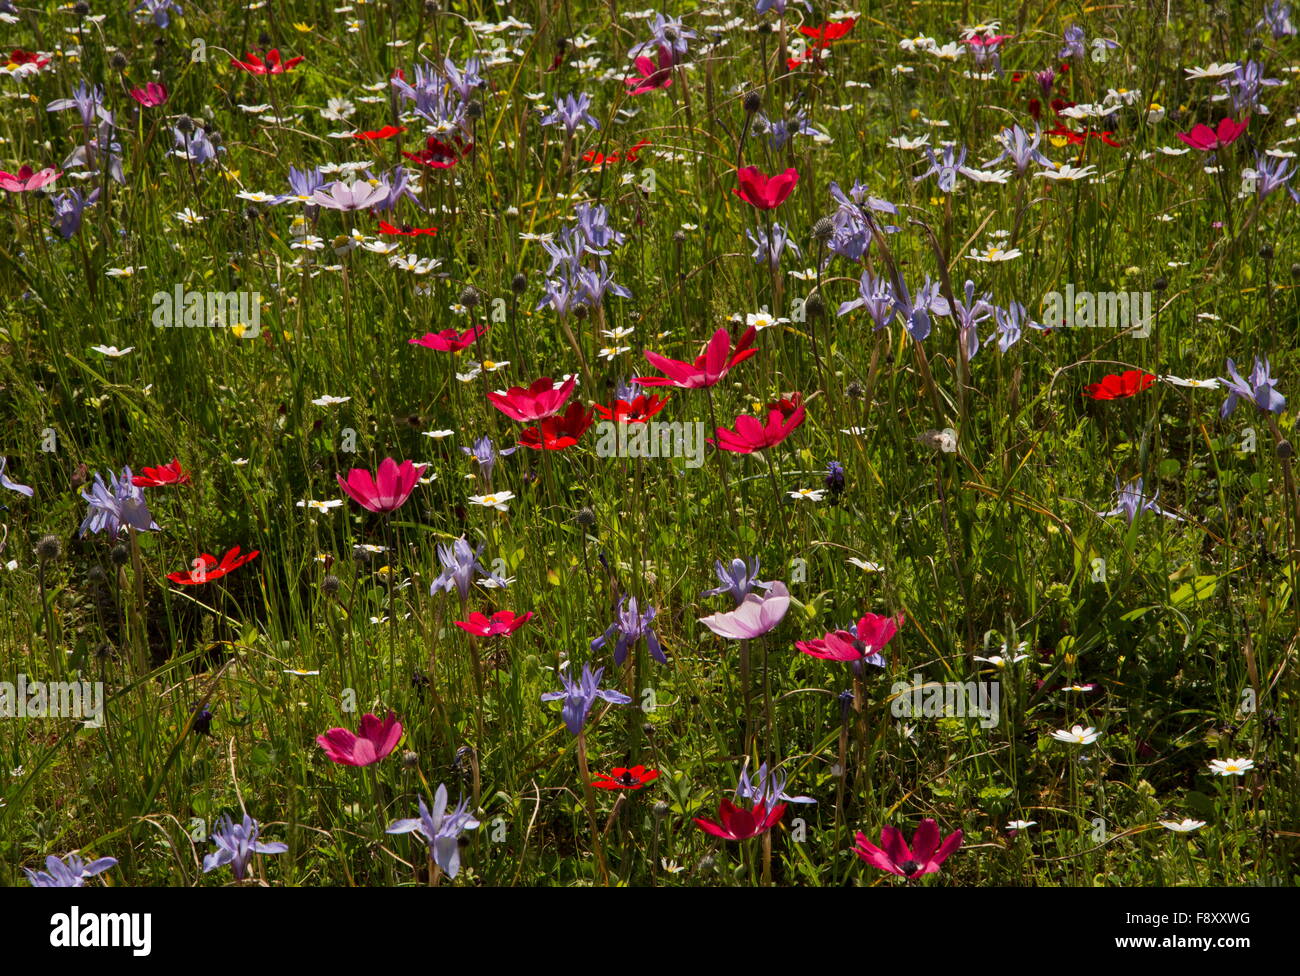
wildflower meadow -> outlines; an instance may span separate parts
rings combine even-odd
[[[1293,448],[1300,365],[1300,11],[1284,0],[1123,3],[683,0],[641,10],[620,1],[0,0],[0,886],[105,888],[264,886],[1048,887],[1294,886],[1300,878],[1300,508]]]

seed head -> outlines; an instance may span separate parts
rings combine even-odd
[[[36,548],[37,558],[43,563],[56,559],[62,554],[62,541],[55,535],[47,534],[38,541]]]

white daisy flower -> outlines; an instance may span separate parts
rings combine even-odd
[[[996,246],[990,246],[983,252],[974,250],[966,257],[970,260],[985,263],[996,263],[1009,261],[1022,256],[1021,250],[1016,248],[1006,249]]]
[[[335,508],[341,507],[344,502],[340,499],[334,499],[322,501],[312,499],[310,500],[301,500],[296,503],[296,506],[302,508],[310,508],[318,511],[327,512]]]
[[[1224,760],[1211,760],[1209,764],[1210,771],[1216,775],[1223,777],[1230,776],[1242,776],[1254,768],[1254,761],[1248,758],[1237,758]]]
[[[772,326],[789,322],[789,318],[777,318],[770,313],[767,307],[763,306],[758,313],[748,313],[745,318],[745,324],[760,332]]]
[[[1092,165],[1081,167],[1073,167],[1067,164],[1057,164],[1057,169],[1037,171],[1036,176],[1057,181],[1074,181],[1094,175],[1096,167]]]
[[[1189,833],[1199,829],[1205,826],[1207,822],[1186,818],[1181,821],[1159,821],[1160,825],[1173,832],[1180,833]]]
[[[1215,62],[1204,68],[1199,67],[1185,68],[1184,70],[1188,79],[1220,78],[1234,73],[1240,66],[1235,61],[1222,64]]]
[[[508,511],[508,502],[516,496],[510,490],[496,493],[484,495],[475,495],[469,496],[469,501],[474,504],[495,509],[503,512]]]
[[[1159,375],[1159,379],[1172,385],[1186,388],[1218,390],[1221,384],[1217,378],[1203,380],[1177,377],[1172,375]]]
[[[804,489],[788,492],[788,496],[796,500],[806,500],[814,502],[819,502],[824,499],[825,489]]]
[[[1069,730],[1057,730],[1052,732],[1052,737],[1058,741],[1072,744],[1087,745],[1094,743],[1100,736],[1092,727],[1085,728],[1076,724]]]

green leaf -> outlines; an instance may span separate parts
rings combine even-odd
[[[1170,605],[1175,608],[1181,608],[1193,602],[1208,599],[1215,591],[1220,577],[1212,575],[1201,575],[1179,587],[1170,597]]]

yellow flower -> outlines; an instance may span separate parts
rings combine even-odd
[[[295,22],[292,26],[298,31],[304,33],[309,33],[314,30],[314,26],[299,22]]]

